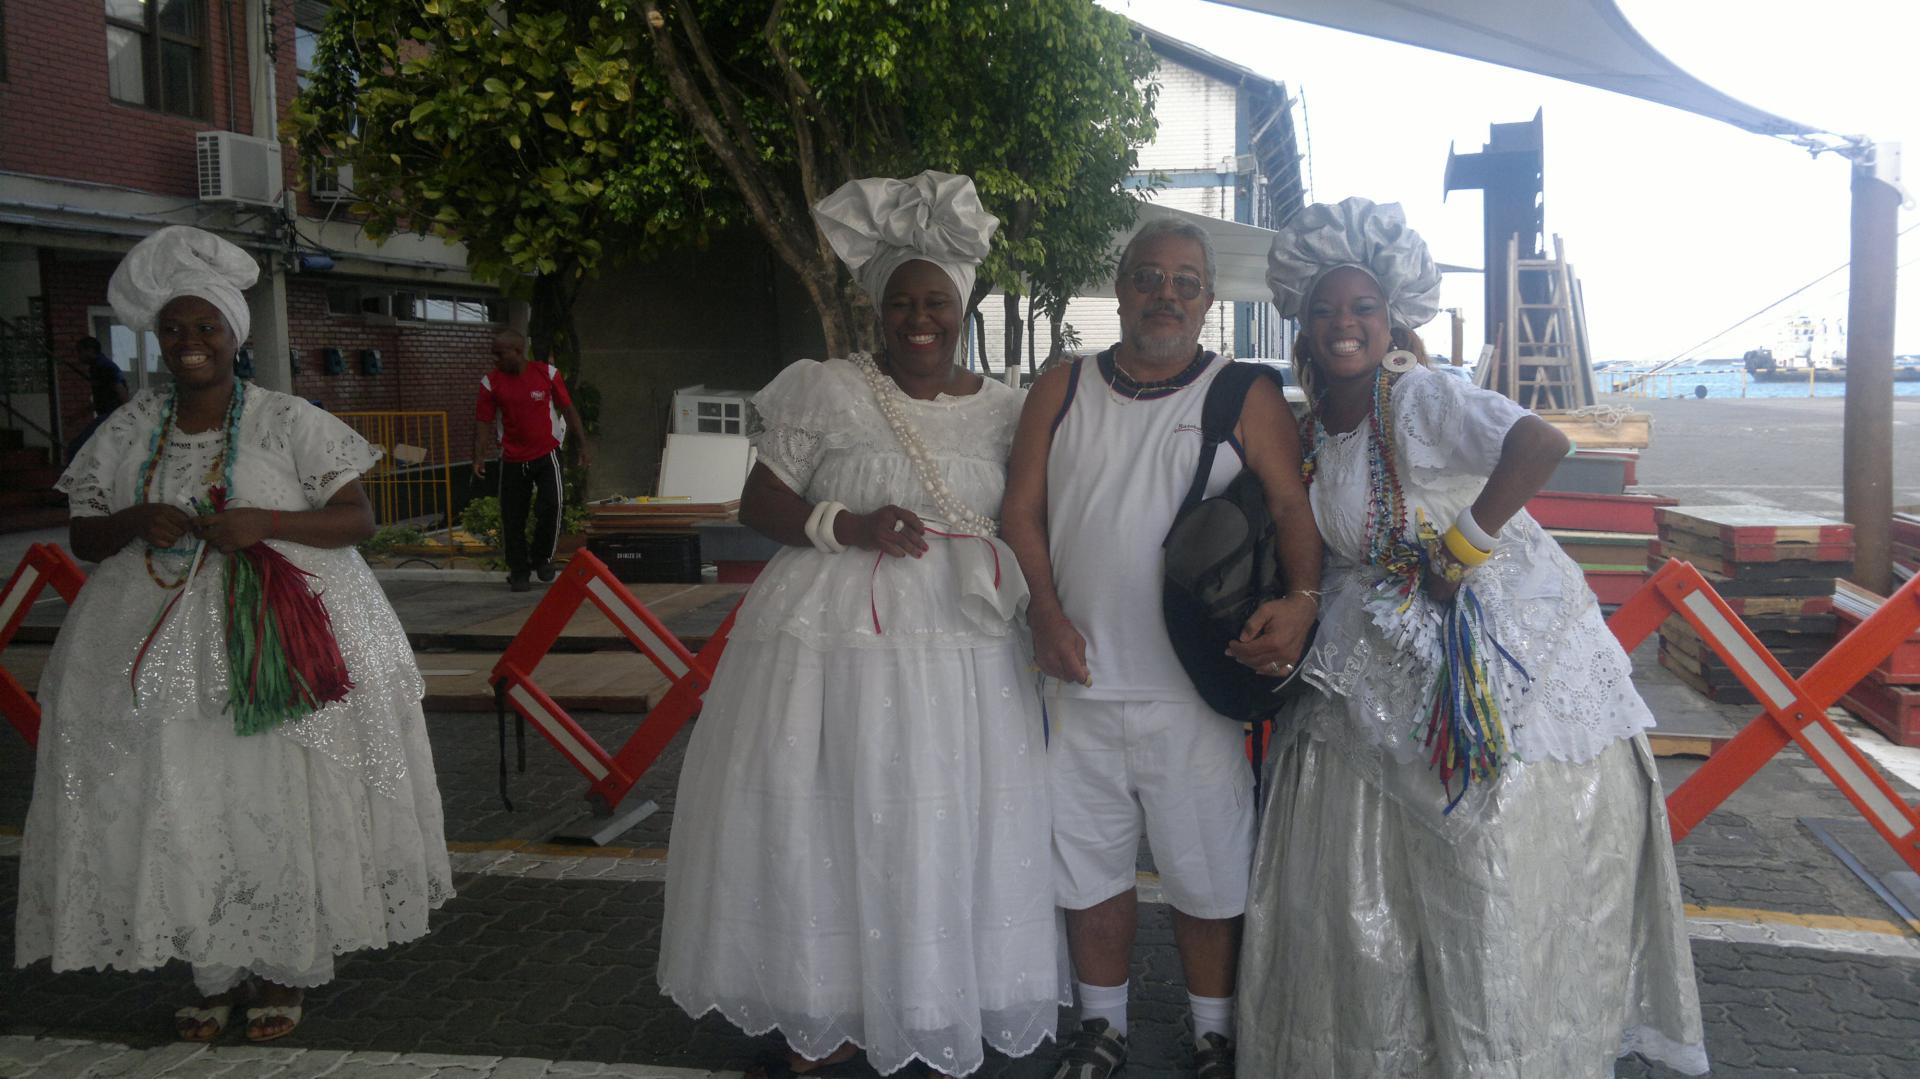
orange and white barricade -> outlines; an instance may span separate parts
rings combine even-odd
[[[531,724],[590,781],[586,796],[598,816],[612,815],[639,779],[691,717],[699,711],[735,616],[731,613],[697,653],[692,652],[590,552],[576,552],[491,671],[500,721],[502,796],[506,797],[505,718],[509,709]],[[670,689],[644,716],[640,725],[617,752],[609,753],[536,683],[534,672],[580,606],[591,601],[671,683]],[[650,805],[623,813],[595,837],[617,835],[652,810]]]
[[[45,588],[51,586],[69,605],[74,601],[86,579],[86,574],[68,552],[58,545],[42,543],[31,546],[0,594],[0,655],[11,644],[19,628]],[[0,665],[0,711],[30,745],[36,745],[41,716],[39,705],[13,675]]]
[[[1920,872],[1920,810],[1908,804],[1871,762],[1827,716],[1826,711],[1920,626],[1920,577],[1910,581],[1798,679],[1793,678],[1692,564],[1672,559],[1609,618],[1609,628],[1630,652],[1670,616],[1680,616],[1733,671],[1765,709],[1667,797],[1673,838],[1678,842],[1787,744],[1798,745],[1910,867]]]

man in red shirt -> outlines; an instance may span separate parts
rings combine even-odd
[[[543,582],[552,580],[556,571],[551,562],[558,536],[563,485],[559,449],[570,426],[579,433],[579,462],[583,467],[589,463],[583,425],[556,367],[527,361],[527,339],[517,331],[503,330],[494,337],[492,348],[496,367],[480,380],[472,467],[475,478],[484,478],[488,432],[491,428],[500,446],[499,493],[502,532],[512,591],[528,591],[530,573],[537,573]],[[529,543],[527,517],[530,503],[534,514],[533,539]]]

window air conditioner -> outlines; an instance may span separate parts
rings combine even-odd
[[[256,205],[278,205],[283,185],[279,144],[274,142],[225,131],[198,132],[196,139],[199,196],[202,201],[242,203]]]
[[[349,165],[332,166],[317,162],[312,171],[309,193],[313,199],[325,201],[353,201],[355,197],[354,190],[353,167]]]

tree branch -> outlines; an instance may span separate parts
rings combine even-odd
[[[776,0],[763,31],[764,36],[777,67],[786,83],[788,100],[800,146],[803,190],[810,206],[826,194],[819,180],[811,127],[818,123],[838,176],[852,179],[854,171],[851,155],[841,129],[830,113],[821,107],[816,92],[794,64],[780,40],[779,29],[787,0]]]
[[[795,226],[795,216],[786,196],[749,155],[752,139],[734,140],[687,69],[655,0],[643,0],[642,9],[659,66],[673,92],[672,98],[676,106],[700,134],[734,182],[749,210],[760,220],[771,246],[789,265],[804,276],[813,268],[807,249],[816,248],[811,221],[807,219],[804,232]],[[682,19],[692,19],[680,0]],[[698,37],[697,27],[689,27],[690,35]],[[717,78],[718,70],[708,69],[711,76]]]

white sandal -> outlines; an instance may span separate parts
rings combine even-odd
[[[196,1006],[181,1007],[174,1012],[175,1032],[180,1040],[192,1042],[210,1042],[219,1038],[225,1031],[229,1022],[233,1005],[228,1003],[204,1007]],[[189,1036],[182,1028],[187,1021],[197,1025],[211,1023],[214,1028],[203,1036]]]
[[[246,1008],[244,1013],[247,1022],[246,1037],[249,1042],[260,1043],[272,1041],[292,1034],[301,1022],[303,1011],[303,1004],[286,1005],[267,1005]],[[292,1023],[285,1029],[262,1035],[256,1031],[256,1025],[265,1019],[289,1019]]]

